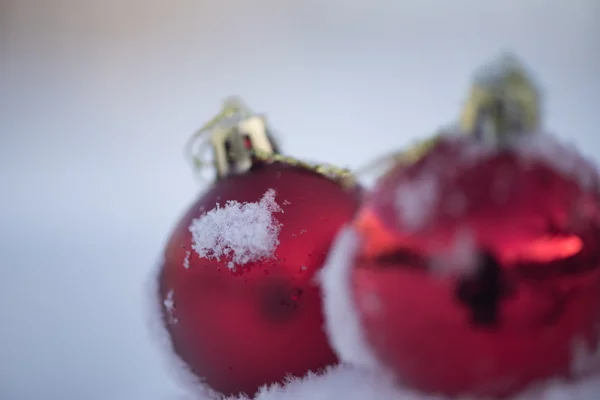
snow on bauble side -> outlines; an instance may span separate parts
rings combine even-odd
[[[219,392],[230,395],[242,392],[252,396],[261,385],[284,381],[286,375],[301,376],[311,370],[316,371],[338,361],[323,330],[324,322],[320,290],[314,279],[324,262],[331,244],[339,229],[353,218],[362,197],[358,185],[348,188],[307,168],[276,162],[271,164],[259,165],[247,173],[217,180],[195,203],[182,218],[169,240],[159,278],[159,293],[165,326],[170,336],[175,352],[203,382]]]
[[[455,136],[443,137],[422,159],[411,165],[397,166],[382,178],[363,205],[353,226],[359,238],[351,273],[352,297],[363,338],[377,361],[393,373],[399,381],[422,391],[450,395],[505,396],[554,377],[576,380],[582,373],[598,373],[598,362],[574,353],[574,343],[590,352],[596,352],[600,331],[600,221],[599,178],[594,166],[547,134],[534,138],[521,138],[507,148],[499,150],[469,139]]]

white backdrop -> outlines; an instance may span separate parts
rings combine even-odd
[[[0,0],[0,361],[0,398],[8,400],[69,400],[166,399],[180,391],[148,335],[143,308],[143,285],[175,220],[200,189],[182,155],[184,140],[219,108],[223,96],[240,93],[255,110],[268,112],[288,154],[355,167],[393,146],[401,146],[454,119],[460,107],[472,69],[504,49],[515,50],[537,73],[547,92],[548,125],[562,136],[571,138],[589,154],[600,155],[600,78],[600,2],[593,0],[505,0],[501,2],[424,0],[418,1],[370,0],[308,0],[304,1],[248,0],[161,1],[157,0]]]

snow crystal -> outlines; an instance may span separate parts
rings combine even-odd
[[[187,251],[185,256],[183,265],[185,269],[189,269],[190,265],[190,261],[191,253],[190,251]]]
[[[419,229],[426,223],[432,209],[438,203],[438,182],[433,174],[428,174],[415,181],[403,183],[398,186],[396,190],[396,209],[403,227],[408,230],[414,231]]]
[[[344,228],[340,233],[331,249],[325,265],[319,275],[320,282],[323,289],[324,309],[326,316],[325,328],[332,346],[343,361],[379,370],[378,364],[363,336],[353,302],[350,286],[351,282],[351,268],[358,242],[358,238],[355,232],[350,228]]]
[[[163,303],[169,317],[169,323],[173,323],[171,324],[177,323],[177,319],[174,315],[175,307],[174,299],[173,298],[174,292],[175,291],[171,290],[167,293],[167,295]]]
[[[224,208],[217,204],[216,208],[193,220],[189,228],[192,234],[193,243],[192,247],[200,257],[219,260],[223,257],[229,258],[228,267],[234,270],[236,266],[272,257],[279,243],[278,237],[282,226],[272,214],[283,211],[275,201],[276,192],[270,188],[257,203],[240,203],[236,201],[228,201]]]

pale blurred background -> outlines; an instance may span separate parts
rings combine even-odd
[[[181,153],[186,138],[218,109],[224,96],[240,93],[255,110],[267,112],[288,154],[355,167],[393,147],[399,147],[455,119],[465,94],[472,69],[504,50],[514,50],[536,71],[546,90],[548,126],[592,155],[600,156],[600,2],[596,0],[507,0],[495,2],[475,0],[306,0],[302,1],[274,0],[0,0],[0,400],[137,400],[172,399],[182,390],[150,337],[144,313],[144,286],[174,222],[200,189]]]

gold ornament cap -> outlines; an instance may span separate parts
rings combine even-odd
[[[460,121],[460,127],[465,132],[476,136],[485,141],[500,144],[505,142],[514,136],[535,133],[541,130],[541,95],[540,90],[533,78],[522,63],[512,54],[506,53],[478,70],[471,88],[469,97],[463,109]]]
[[[246,107],[240,98],[230,97],[224,101],[222,110],[191,137],[186,148],[197,173],[212,168],[216,173],[217,180],[225,178],[229,176],[243,174],[251,170],[255,165],[260,164],[280,163],[309,170],[335,181],[346,187],[353,187],[357,185],[354,175],[346,169],[324,164],[314,164],[302,161],[290,156],[281,155],[279,147],[268,126],[265,116],[256,114]],[[207,154],[208,149],[212,154],[212,160]]]
[[[265,116],[253,113],[243,102],[240,98],[230,97],[225,100],[221,111],[194,134],[188,143],[187,150],[196,170],[200,171],[211,165],[216,172],[217,179],[221,179],[231,175],[242,174],[250,170],[256,163],[255,155],[272,156],[278,153],[278,146],[269,129]],[[206,151],[209,146],[212,151],[212,161],[208,161]]]

